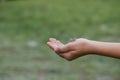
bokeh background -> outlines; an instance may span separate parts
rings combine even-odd
[[[72,38],[78,38],[82,37],[94,40],[104,41],[119,42],[120,40],[120,0],[0,0],[0,80],[120,80],[120,60],[107,57],[100,56],[94,55],[85,56],[77,59],[71,62],[66,61],[58,56],[52,51],[47,47],[46,43],[51,36],[58,39],[64,43],[66,43]]]

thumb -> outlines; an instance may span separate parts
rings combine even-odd
[[[59,53],[64,53],[70,51],[71,51],[72,45],[71,44],[68,44],[61,46],[56,49],[56,52]]]

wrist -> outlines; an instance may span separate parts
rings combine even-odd
[[[96,48],[95,44],[96,46],[96,41],[88,40],[87,39],[85,48],[85,52],[88,56],[88,54],[97,54],[95,52]]]
[[[89,50],[90,50],[89,54],[92,54],[101,55],[101,51],[105,51],[104,50],[103,46],[104,48],[103,43],[103,42],[96,41],[90,40],[89,41]]]

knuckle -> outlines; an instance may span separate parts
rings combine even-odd
[[[56,53],[61,53],[62,51],[62,49],[61,48],[57,48],[56,51]]]

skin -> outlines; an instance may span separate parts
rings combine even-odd
[[[69,61],[76,59],[76,58],[90,54],[94,55],[92,54],[106,56],[120,59],[120,43],[102,42],[96,41],[95,41],[82,38],[76,39],[71,41],[66,44],[61,43],[60,41],[55,39],[56,38],[50,38],[48,42],[47,43],[48,46],[57,54],[61,57]]]

